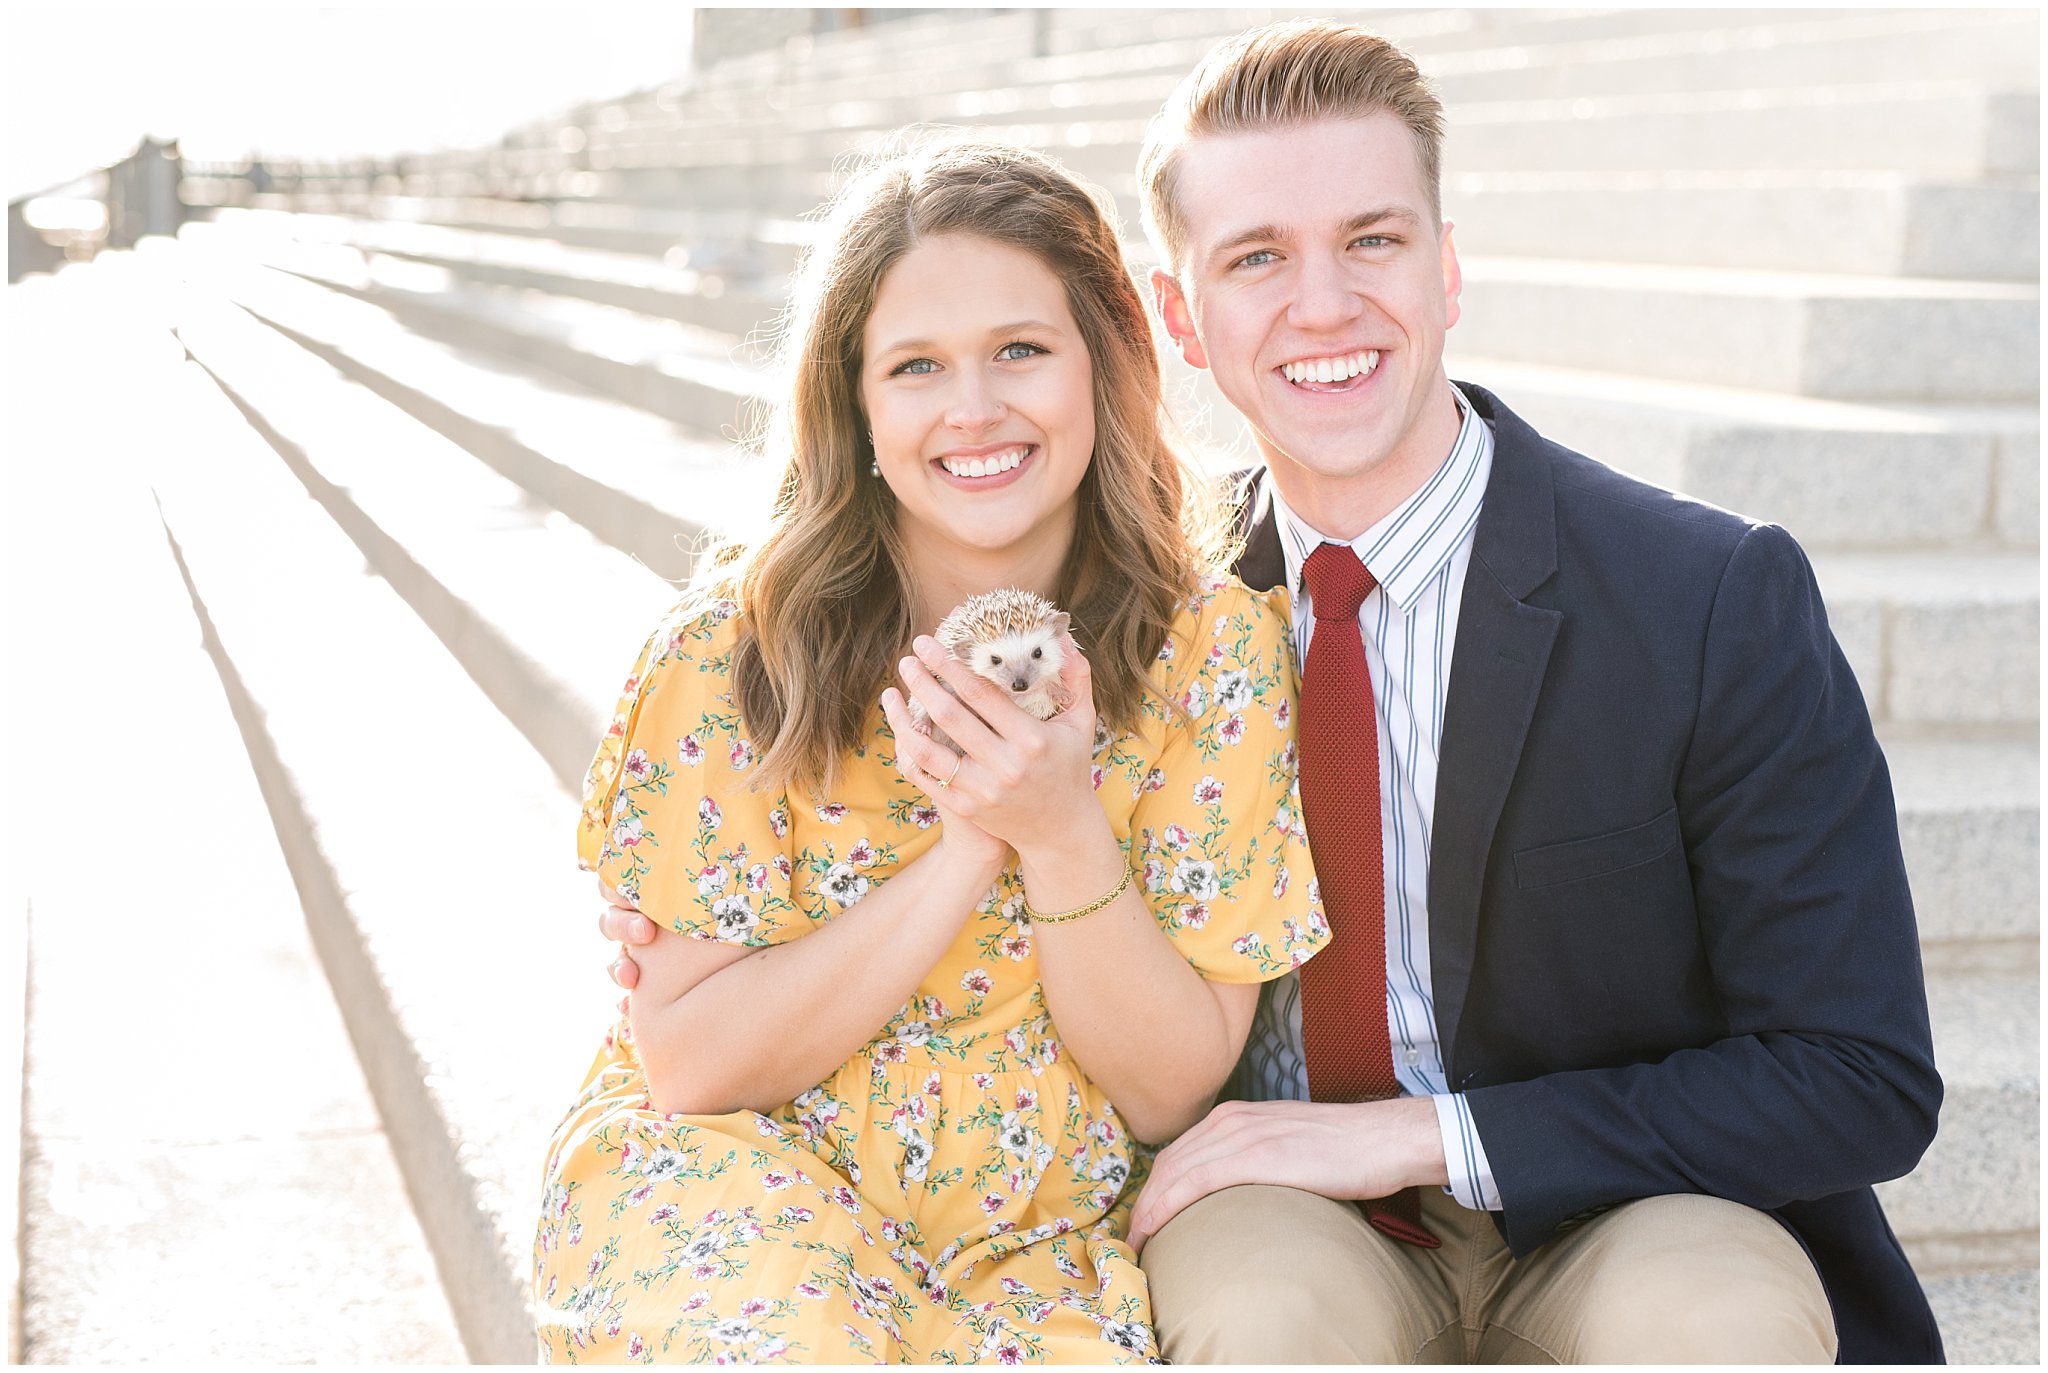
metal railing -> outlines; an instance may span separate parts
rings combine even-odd
[[[11,201],[8,207],[8,263],[10,283],[32,272],[52,272],[67,262],[88,260],[103,248],[128,248],[147,235],[174,235],[189,213],[182,195],[183,161],[177,141],[144,137],[126,158],[72,180]]]

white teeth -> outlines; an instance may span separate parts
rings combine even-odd
[[[996,475],[1013,469],[1021,463],[1030,450],[1027,445],[985,458],[961,459],[942,459],[941,464],[951,474],[963,477],[980,477]]]
[[[1370,372],[1376,368],[1380,355],[1377,350],[1364,350],[1348,356],[1323,358],[1283,364],[1280,370],[1291,383],[1311,382],[1324,383],[1341,382],[1360,374]]]

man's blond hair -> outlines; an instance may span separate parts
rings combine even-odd
[[[1325,20],[1277,22],[1244,32],[1218,45],[1181,81],[1149,127],[1138,165],[1144,224],[1169,270],[1178,271],[1186,244],[1186,226],[1176,198],[1180,157],[1191,139],[1207,134],[1261,131],[1322,119],[1362,118],[1385,112],[1400,118],[1413,135],[1434,222],[1441,224],[1441,153],[1444,120],[1442,103],[1411,57],[1391,41],[1357,25]]]

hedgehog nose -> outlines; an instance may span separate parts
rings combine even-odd
[[[1022,692],[1027,690],[1028,684],[1024,678],[1019,677],[1012,680],[1010,688],[1013,692]]]

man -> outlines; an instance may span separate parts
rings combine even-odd
[[[1154,289],[1169,335],[1249,421],[1264,459],[1241,576],[1292,592],[1301,658],[1303,805],[1335,939],[1299,976],[1268,985],[1231,1101],[1163,1151],[1133,1213],[1165,1351],[1175,1361],[1940,1361],[1940,1341],[1923,1295],[1869,1187],[1910,1170],[1932,1137],[1940,1096],[1889,781],[1855,682],[1831,636],[1809,567],[1788,535],[1643,485],[1541,439],[1493,396],[1445,377],[1442,344],[1459,311],[1458,259],[1437,198],[1442,109],[1405,53],[1358,27],[1314,22],[1271,25],[1222,44],[1181,85],[1149,135],[1140,174],[1161,263]],[[615,912],[608,935],[638,933]]]

